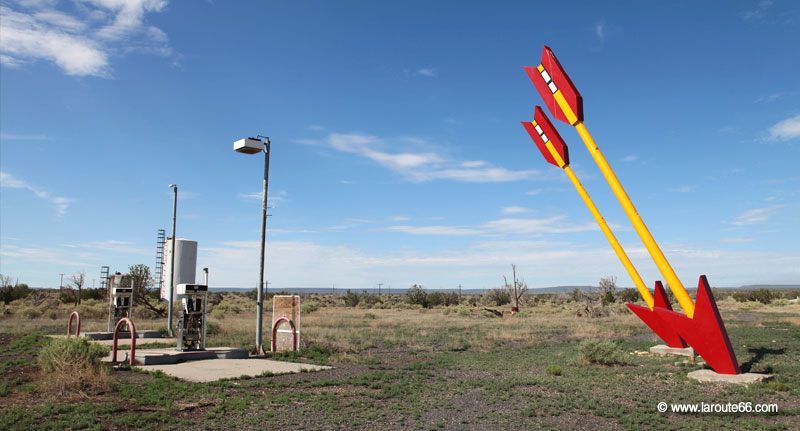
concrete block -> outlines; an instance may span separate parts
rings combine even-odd
[[[684,348],[675,348],[664,345],[657,345],[650,348],[650,353],[657,355],[666,356],[683,356],[691,358],[694,358],[695,356],[694,350],[690,347]]]
[[[690,372],[687,376],[691,379],[706,383],[725,383],[745,385],[771,380],[774,376],[770,374],[744,373],[732,375],[728,374],[721,374],[709,369],[703,369]]]

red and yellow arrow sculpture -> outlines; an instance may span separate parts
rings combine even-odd
[[[536,107],[534,123],[522,122],[547,161],[564,169],[595,218],[634,282],[648,308],[628,304],[629,308],[669,345],[674,347],[685,346],[684,340],[716,371],[722,374],[739,374],[740,369],[721,318],[705,276],[700,276],[696,304],[691,298],[645,224],[619,180],[583,123],[583,102],[580,94],[549,47],[544,46],[541,63],[536,67],[525,67],[526,71],[553,116],[575,127],[580,136],[656,265],[685,313],[681,314],[672,310],[660,282],[656,282],[655,299],[650,295],[640,277],[605,221],[569,166],[567,147],[541,109]]]

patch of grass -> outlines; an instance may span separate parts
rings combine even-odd
[[[564,373],[563,372],[560,366],[554,365],[548,365],[546,369],[546,373],[553,376],[560,376]]]

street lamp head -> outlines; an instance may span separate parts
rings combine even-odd
[[[233,143],[233,149],[237,152],[248,154],[256,154],[261,152],[265,149],[263,143],[260,139],[249,137],[238,140]]]
[[[169,184],[168,187],[171,188],[175,189],[177,188],[177,184]]]

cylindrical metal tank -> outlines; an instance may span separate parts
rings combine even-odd
[[[195,284],[196,274],[197,250],[197,242],[195,241],[183,238],[176,238],[175,243],[175,255],[174,284],[175,287],[182,283],[189,284]],[[162,281],[161,299],[168,300],[169,295],[171,271],[172,243],[171,239],[167,238],[164,247],[164,267]],[[173,295],[173,302],[176,300]]]

